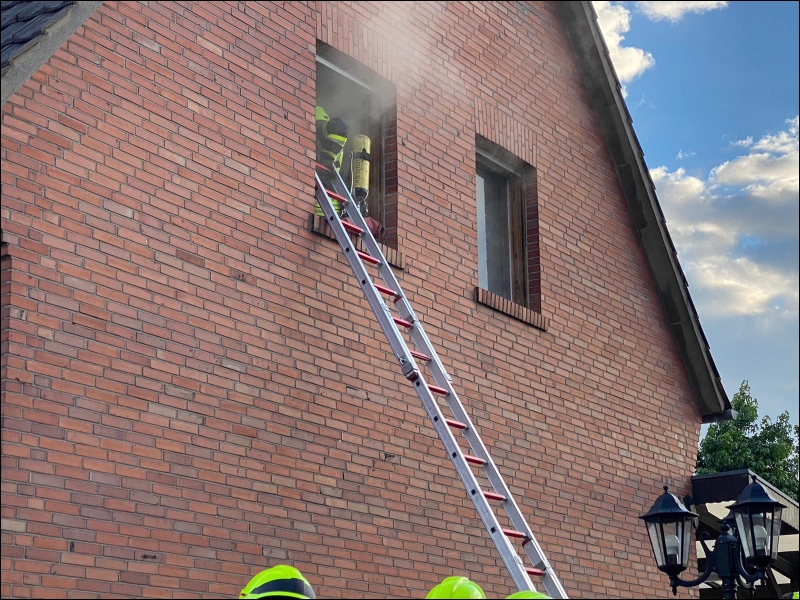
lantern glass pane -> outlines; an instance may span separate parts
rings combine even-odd
[[[770,555],[774,560],[777,556],[780,536],[780,532],[782,517],[782,508],[777,506],[776,506],[771,516],[771,521],[767,529],[769,535]]]
[[[692,519],[685,519],[683,522],[682,553],[682,566],[688,566],[689,562],[689,556],[691,545],[692,523]]]
[[[754,556],[753,533],[751,525],[752,523],[750,512],[742,512],[736,511],[735,517],[740,540],[742,545],[743,552],[746,557],[751,558]]]
[[[661,530],[660,523],[654,521],[646,522],[649,536],[654,553],[657,566],[661,567],[665,565],[664,554],[662,543]]]
[[[681,549],[682,545],[683,529],[683,520],[667,522],[663,523],[664,547],[664,553],[665,565],[672,566],[682,564],[682,553]]]
[[[752,560],[771,556],[772,536],[774,517],[772,509],[760,510],[750,509],[736,515],[737,527],[745,556]]]

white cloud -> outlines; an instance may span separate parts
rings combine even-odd
[[[781,314],[792,315],[797,313],[798,297],[798,278],[774,269],[770,269],[744,257],[732,259],[721,254],[709,257],[705,260],[692,262],[693,279],[700,282],[706,293],[706,309],[713,315],[737,316],[759,314]]]
[[[740,147],[746,148],[752,146],[753,142],[752,136],[748,136],[747,138],[730,143],[731,146]]]
[[[781,132],[775,135],[767,135],[757,142],[754,147],[755,150],[763,150],[769,152],[784,154],[793,153],[797,153],[800,148],[798,141],[798,127],[799,116],[785,121],[789,126],[787,131]]]
[[[598,21],[618,77],[623,86],[623,96],[628,96],[623,84],[631,81],[648,69],[655,65],[655,60],[650,53],[638,48],[621,46],[624,39],[623,34],[630,30],[630,12],[621,4],[612,5],[610,1],[594,1],[593,5],[598,17]]]
[[[638,1],[636,4],[638,9],[649,18],[653,20],[661,20],[665,19],[674,22],[681,20],[683,16],[689,13],[704,13],[713,10],[727,7],[728,1]]]
[[[686,202],[698,202],[703,198],[705,190],[705,183],[700,179],[695,177],[687,176],[683,167],[672,173],[668,173],[666,167],[661,166],[650,171],[651,176],[658,189],[660,197],[663,191],[667,195],[672,203],[682,204]]]
[[[679,152],[676,156],[676,160],[682,160],[685,158],[690,158],[696,155],[696,153],[691,151],[683,152],[683,150],[679,148]]]
[[[613,4],[609,1],[595,0],[593,5],[598,17],[598,22],[608,48],[611,59],[621,84],[623,97],[627,97],[626,84],[657,64],[652,54],[640,48],[622,45],[625,38],[623,34],[630,30],[631,13],[621,2]],[[687,13],[702,13],[727,6],[728,1],[689,1],[683,2],[660,1],[656,2],[636,2],[639,11],[654,20],[666,19],[676,23]]]
[[[751,147],[749,154],[735,158],[711,170],[710,182],[714,186],[743,186],[755,196],[765,199],[788,202],[796,198],[800,189],[800,145],[798,135],[798,117],[785,120],[789,128],[776,134],[765,135]],[[752,142],[753,137],[747,137]]]
[[[766,152],[764,153],[752,153],[724,163],[714,168],[711,172],[711,180],[714,185],[741,185],[770,184],[776,182],[794,182],[795,188],[798,181],[798,171],[800,167],[800,154],[796,152],[776,157]]]
[[[710,317],[753,316],[765,322],[779,315],[797,321],[800,303],[798,288],[798,208],[800,196],[798,184],[797,118],[788,120],[786,131],[763,136],[747,153],[712,169],[707,179],[688,174],[682,167],[670,173],[665,166],[652,169],[651,174],[684,270],[690,282],[693,297],[702,316]]]
[[[768,184],[751,184],[747,186],[746,190],[750,192],[753,196],[757,198],[779,202],[790,202],[792,197],[797,198],[800,188],[797,177],[788,179],[775,181]]]

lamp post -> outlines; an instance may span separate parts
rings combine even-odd
[[[767,567],[772,563],[777,554],[783,505],[772,498],[760,483],[754,479],[742,492],[730,509],[735,525],[734,535],[731,531],[730,518],[720,521],[721,535],[717,538],[713,551],[705,544],[709,534],[703,532],[699,539],[706,555],[706,571],[694,580],[684,581],[678,576],[687,568],[691,541],[692,520],[699,515],[688,510],[676,496],[668,492],[668,486],[664,486],[664,492],[656,501],[648,513],[641,516],[646,525],[658,568],[669,576],[672,592],[676,595],[678,587],[695,587],[706,581],[712,572],[716,572],[722,581],[723,599],[736,599],[738,585],[752,590],[755,580],[765,580]]]

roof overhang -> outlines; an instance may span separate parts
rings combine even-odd
[[[681,268],[644,159],[644,155],[632,126],[632,119],[623,98],[620,85],[590,2],[556,2],[559,12],[582,75],[584,85],[594,109],[632,219],[632,223],[646,255],[658,290],[664,313],[680,352],[691,387],[705,423],[731,419],[735,417],[712,358],[688,289],[688,283]]]
[[[19,54],[12,58],[8,69],[3,72],[1,80],[0,93],[0,105],[5,104],[17,90],[29,80],[39,69],[67,40],[103,2],[99,1],[81,1],[76,3],[65,12],[63,17],[47,25],[41,35],[37,35],[26,44]],[[36,4],[41,5],[48,4],[47,2],[26,2],[34,10]]]
[[[777,500],[786,506],[782,513],[783,525],[780,534],[800,534],[800,510],[796,501],[768,482],[748,469],[704,475],[692,475],[692,498],[695,504],[704,504],[736,501],[743,489],[752,482],[754,478]]]

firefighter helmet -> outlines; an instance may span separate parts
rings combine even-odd
[[[286,565],[279,565],[261,572],[251,579],[249,583],[242,589],[239,596],[240,600],[257,600],[302,599],[316,599],[315,593],[309,583],[297,569]]]
[[[471,581],[465,577],[453,576],[445,579],[431,590],[426,597],[426,599],[463,599],[467,600],[480,599],[485,599],[486,597],[479,585]]]

